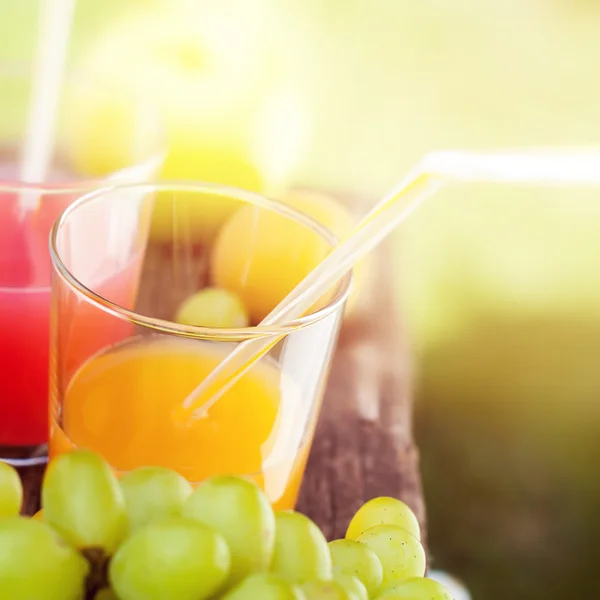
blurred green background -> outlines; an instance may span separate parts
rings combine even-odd
[[[144,74],[175,108],[174,129],[197,119],[206,149],[224,143],[233,177],[241,162],[256,162],[258,170],[267,173],[259,186],[269,191],[298,183],[361,193],[374,201],[429,149],[445,147],[494,147],[524,145],[594,144],[600,141],[600,2],[593,0],[264,0],[179,1],[175,0],[79,0],[70,61],[73,69],[106,68],[122,83]],[[421,208],[397,235],[396,273],[398,304],[410,329],[415,355],[417,394],[416,420],[430,520],[430,543],[434,564],[464,579],[476,600],[593,598],[600,592],[596,563],[600,532],[600,252],[600,198],[597,190],[512,188],[482,185],[456,188],[438,195]],[[0,59],[11,61],[32,55],[37,1],[0,0]],[[147,42],[159,35],[158,55],[145,52]],[[207,82],[201,90],[186,85],[197,78]],[[230,62],[209,58],[231,51]],[[218,64],[232,67],[223,78]]]

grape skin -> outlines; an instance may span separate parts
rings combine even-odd
[[[374,597],[379,590],[383,580],[383,571],[381,562],[376,554],[365,545],[353,540],[341,539],[330,542],[329,546],[331,554],[334,574],[338,573],[356,576],[365,586],[369,595]]]
[[[418,577],[405,580],[389,588],[377,598],[383,600],[453,600],[452,596],[444,586],[437,582],[431,579]]]
[[[222,600],[308,600],[302,590],[296,586],[273,574],[255,574],[248,577],[228,593],[222,596]]]
[[[253,572],[266,571],[271,563],[275,542],[275,517],[272,509],[263,492],[252,482],[238,477],[226,476],[218,476],[208,480],[198,487],[186,502],[183,508],[183,515],[211,527],[221,534],[227,542],[231,553],[231,586]]]
[[[8,600],[82,600],[85,588],[85,581],[89,568],[87,561],[73,548],[67,544],[46,524],[38,521],[19,517],[0,518],[0,582],[1,598]]]
[[[8,517],[17,516],[21,509],[23,494],[23,490],[18,472],[9,464],[0,461],[0,517]]]
[[[360,600],[354,594],[346,589],[339,583],[335,581],[310,581],[302,584],[302,589],[309,600]]]
[[[426,557],[423,547],[419,541],[403,529],[393,525],[378,525],[369,529],[359,536],[358,541],[373,550],[380,560],[383,568],[383,580],[382,585],[384,589],[393,584],[407,578],[424,576],[426,566]]]
[[[357,576],[338,573],[334,575],[334,580],[338,583],[348,592],[354,595],[357,600],[369,600],[369,595],[365,586]]]
[[[230,556],[227,544],[221,535],[202,524],[183,518],[173,518],[146,525],[135,532],[123,543],[114,556],[109,567],[109,582],[120,600],[205,600],[221,590],[228,578],[230,565]]]
[[[275,548],[271,570],[294,583],[302,583],[309,580],[331,580],[332,572],[331,555],[325,537],[316,524],[307,517],[294,511],[280,511],[275,513],[276,527]]]
[[[120,486],[123,493],[131,530],[134,530],[155,519],[181,515],[182,509],[185,501],[192,492],[192,487],[186,479],[174,471],[163,467],[142,467],[125,474],[119,481]]]
[[[223,289],[213,287],[204,289],[189,297],[181,306],[176,314],[175,321],[181,324],[205,327],[224,328],[234,329],[247,327],[249,323],[249,318],[241,300],[233,293]]]
[[[117,480],[109,466],[103,459],[93,452],[80,450],[60,456],[51,462],[44,477],[42,492],[42,504],[44,512],[44,520],[57,530],[65,539],[79,548],[101,548],[109,555],[113,554],[128,532],[128,522],[123,494]]]
[[[418,520],[412,510],[404,503],[396,498],[388,497],[379,497],[371,500],[364,504],[356,513],[350,523],[346,534],[346,538],[355,540],[365,531],[376,525],[394,525],[402,528],[420,541],[420,528]]]

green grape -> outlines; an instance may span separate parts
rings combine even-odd
[[[285,578],[296,583],[300,583],[310,580],[331,580],[332,573],[331,555],[325,537],[317,525],[307,517],[294,511],[275,512],[276,529],[275,546],[271,570]]]
[[[452,596],[444,586],[434,580],[420,577],[407,579],[396,584],[389,588],[377,598],[383,600],[453,600]]]
[[[39,521],[18,517],[0,518],[0,589],[2,598],[8,600],[82,600],[85,592],[85,581],[89,567],[87,561],[73,548],[65,543],[51,527]]]
[[[302,589],[308,600],[360,600],[354,594],[339,583],[335,581],[308,581],[302,585]]]
[[[382,590],[403,579],[414,577],[422,577],[425,571],[426,563],[425,551],[419,540],[400,527],[392,525],[378,525],[369,529],[359,536],[358,541],[373,550],[380,560],[383,568]]]
[[[262,573],[252,575],[245,579],[221,598],[221,600],[307,600],[304,594],[300,588],[271,573]]]
[[[99,456],[93,452],[81,450],[60,456],[52,461],[47,469],[42,488],[42,504],[44,512],[44,520],[51,525],[67,540],[79,548],[102,548],[106,554],[112,554],[127,534],[128,522],[123,494],[116,478],[107,463]]]
[[[379,497],[371,500],[364,504],[356,513],[350,523],[346,534],[346,538],[356,540],[366,530],[377,525],[394,525],[403,528],[414,537],[420,540],[420,527],[417,518],[411,509],[404,503],[396,498],[386,497]]]
[[[249,318],[246,310],[241,300],[233,293],[221,288],[205,288],[187,299],[180,307],[175,318],[176,322],[188,325],[219,328],[243,328],[248,326]]]
[[[0,461],[0,517],[8,517],[17,516],[20,511],[22,502],[23,494],[22,486],[18,472],[9,464]]]
[[[155,467],[142,467],[125,474],[119,481],[125,500],[126,508],[131,529],[133,530],[153,520],[174,516],[180,516],[185,501],[192,492],[192,488],[186,479],[174,471],[163,467],[153,466]]]
[[[227,580],[230,564],[230,556],[226,541],[221,535],[202,524],[178,516],[167,520],[150,523],[134,532],[121,546],[112,559],[109,568],[109,582],[120,600],[204,600],[211,597],[221,589]]]
[[[332,560],[334,575],[338,573],[341,574],[356,576],[365,586],[370,596],[374,596],[379,591],[383,578],[383,571],[381,562],[376,554],[365,545],[353,540],[339,539],[329,543]]]
[[[365,586],[359,578],[353,575],[349,575],[341,573],[334,573],[334,580],[346,590],[355,596],[357,600],[369,600],[369,595]]]
[[[183,516],[204,523],[220,533],[227,541],[231,554],[231,584],[235,584],[251,573],[268,570],[272,559],[275,540],[275,517],[272,509],[263,492],[254,483],[242,478],[230,476],[217,476],[208,480],[196,489],[183,506]]]

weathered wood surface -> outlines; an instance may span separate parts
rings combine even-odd
[[[353,513],[364,501],[379,495],[391,495],[401,498],[414,508],[423,524],[424,510],[418,466],[418,454],[412,438],[412,398],[410,386],[410,359],[394,305],[390,249],[384,245],[372,257],[369,268],[370,277],[358,310],[344,322],[335,356],[322,410],[299,502],[299,509],[315,519],[330,538],[342,536]],[[158,285],[163,290],[172,288],[171,282],[156,277],[164,250],[157,248],[150,253],[140,294],[142,305],[153,307],[153,315],[167,317],[172,314],[182,292],[167,294],[157,314],[155,301]],[[24,469],[25,512],[32,515],[39,507],[39,489],[43,468]],[[185,279],[192,285],[187,294],[195,290],[205,277],[206,267],[199,261]]]
[[[368,294],[362,301],[358,314],[351,316],[343,325],[299,502],[299,508],[318,522],[330,539],[342,537],[353,514],[362,503],[375,496],[388,495],[401,498],[415,510],[424,528],[425,513],[419,472],[418,453],[413,441],[412,428],[412,400],[409,356],[394,304],[389,248],[384,246],[376,253],[370,266],[371,280],[367,286]]]

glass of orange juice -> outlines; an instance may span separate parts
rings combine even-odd
[[[328,230],[292,208],[250,192],[209,184],[168,182],[117,186],[88,194],[69,207],[55,224],[50,238],[53,266],[50,398],[50,457],[77,447],[99,451],[119,473],[147,464],[171,467],[195,484],[215,474],[247,475],[259,482],[276,508],[291,508],[295,505],[351,280],[345,277],[302,318],[278,327],[260,326],[262,319],[338,242]],[[181,410],[186,398],[238,343],[264,337],[278,343],[206,411],[199,402],[186,412]],[[151,232],[160,226],[160,242]],[[172,235],[165,240],[165,222]]]

